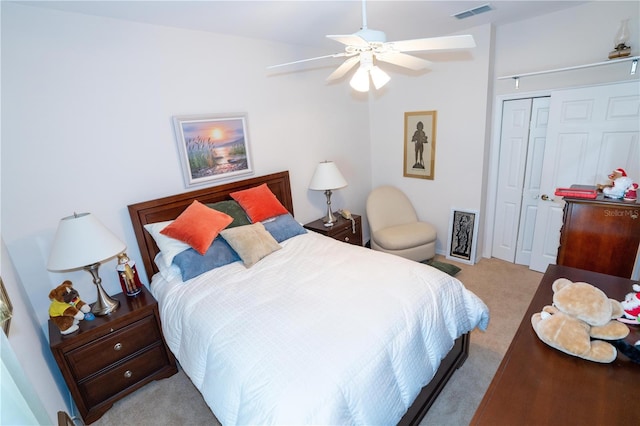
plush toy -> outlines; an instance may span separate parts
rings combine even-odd
[[[619,301],[609,298],[599,289],[587,283],[579,282],[573,282],[564,278],[555,281],[552,286],[554,292],[553,301],[553,306],[544,306],[542,313],[535,313],[531,319],[533,329],[541,340],[548,345],[565,353],[595,362],[606,363],[613,362],[617,356],[616,346],[607,341],[622,341],[629,333],[628,327],[615,319],[623,316],[623,310]],[[636,349],[627,344],[632,352]]]
[[[628,188],[633,184],[633,180],[627,176],[626,171],[621,168],[616,168],[612,173],[608,175],[609,180],[610,178],[611,183],[606,185],[597,185],[597,188],[601,190],[605,196],[605,197],[619,199],[623,198],[624,195]]]
[[[90,308],[89,305],[82,301],[79,296],[77,291],[72,286],[71,281],[67,280],[60,285],[49,292],[49,298],[51,302],[49,310],[49,316],[52,321],[60,330],[63,335],[69,334],[79,329],[78,325],[79,321],[85,319],[85,313],[89,315]]]
[[[622,307],[624,312],[621,318],[619,318],[620,321],[631,324],[640,324],[640,285],[634,284],[632,287],[634,292],[628,293],[625,298],[626,299],[620,303]]]
[[[625,201],[636,201],[637,199],[637,191],[639,187],[640,186],[636,183],[632,183],[627,189],[625,192],[623,197]]]

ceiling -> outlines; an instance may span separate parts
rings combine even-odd
[[[148,0],[126,1],[49,1],[15,1],[21,4],[159,25],[263,39],[291,44],[297,44],[334,50],[338,47],[336,42],[325,38],[326,34],[352,34],[362,27],[362,4],[360,0],[282,1],[156,1]],[[367,26],[372,29],[384,31],[389,41],[431,37],[461,32],[473,27],[490,23],[497,25],[514,22],[572,7],[586,2],[577,1],[422,1],[369,0],[366,4],[367,10]],[[460,20],[450,15],[489,3],[493,7],[491,11]]]

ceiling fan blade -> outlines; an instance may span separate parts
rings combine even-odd
[[[458,48],[472,48],[476,46],[473,36],[469,35],[461,35],[457,36],[448,36],[399,41],[386,43],[386,44],[391,46],[394,50],[405,52],[429,50],[460,49]]]
[[[360,59],[359,56],[354,56],[349,58],[342,63],[326,80],[330,81],[338,79],[342,77],[354,66],[358,63]]]
[[[388,52],[390,53],[376,54],[376,59],[380,61],[389,63],[414,70],[420,70],[428,68],[432,65],[432,62],[419,58],[399,52]]]
[[[339,53],[333,54],[316,57],[300,60],[285,63],[269,66],[268,65],[267,69],[271,69],[279,67],[291,65],[305,62],[328,58],[343,57],[349,55],[345,52],[341,52]]]
[[[345,45],[349,46],[364,47],[368,47],[369,43],[362,38],[354,34],[349,35],[327,35],[326,37],[339,42]]]

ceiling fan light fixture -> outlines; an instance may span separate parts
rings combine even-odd
[[[363,67],[359,67],[358,69],[350,81],[350,86],[355,90],[361,92],[367,92],[369,89],[369,75],[368,71]]]
[[[390,76],[385,72],[377,66],[374,66],[370,71],[372,82],[373,80],[374,87],[378,90],[388,83],[390,80]]]
[[[362,92],[368,92],[371,78],[376,89],[380,89],[390,81],[390,77],[383,71],[374,65],[374,61],[387,63],[417,71],[429,68],[432,62],[404,53],[409,52],[460,49],[467,49],[477,47],[472,35],[463,35],[423,38],[386,42],[386,34],[382,31],[369,29],[367,25],[366,8],[366,0],[362,0],[362,28],[354,34],[328,35],[326,37],[344,45],[344,52],[295,61],[269,67],[272,68],[332,57],[342,57],[346,59],[327,77],[327,81],[334,81],[342,78],[359,63],[359,68],[350,80],[350,86],[355,90]],[[472,15],[493,10],[488,3],[479,7],[462,12],[458,15]]]

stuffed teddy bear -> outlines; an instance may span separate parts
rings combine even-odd
[[[595,362],[606,363],[613,362],[617,356],[617,351],[614,345],[603,340],[618,341],[625,338],[629,333],[628,327],[615,319],[621,317],[624,311],[619,301],[607,297],[604,292],[588,283],[580,282],[573,282],[565,278],[560,278],[551,285],[554,292],[553,301],[553,306],[545,306],[541,313],[535,313],[530,320],[534,330],[540,339],[549,346],[571,355]]]
[[[49,292],[49,298],[51,302],[49,310],[49,316],[53,323],[59,328],[62,335],[70,334],[79,329],[78,325],[79,321],[85,319],[85,314],[89,314],[90,308],[88,304],[81,300],[77,292],[72,286],[71,281],[67,280],[60,285]]]
[[[628,188],[633,184],[633,180],[627,176],[626,171],[621,168],[616,168],[612,173],[607,176],[611,181],[611,183],[606,185],[597,184],[597,188],[601,190],[605,196],[605,197],[619,199],[623,198],[624,195]]]

